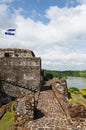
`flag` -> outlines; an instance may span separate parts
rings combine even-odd
[[[15,34],[16,29],[8,29],[5,33],[5,35],[10,35],[14,36]]]

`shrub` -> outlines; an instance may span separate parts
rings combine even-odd
[[[47,80],[52,79],[53,78],[53,74],[49,73],[45,73],[47,74],[45,76]]]
[[[82,88],[81,92],[84,98],[86,98],[86,88]]]
[[[79,89],[75,87],[72,87],[68,89],[68,92],[71,93],[80,93],[80,90]]]

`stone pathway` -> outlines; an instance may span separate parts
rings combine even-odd
[[[45,91],[42,91],[40,94],[39,98],[38,105],[37,109],[42,112],[41,115],[41,117],[40,118],[29,122],[28,125],[28,129],[31,130],[75,130],[73,129],[72,128],[71,124],[68,120],[66,116],[62,110],[62,109],[58,101],[55,97],[52,91],[53,90],[49,90]],[[44,113],[44,117],[43,115]]]

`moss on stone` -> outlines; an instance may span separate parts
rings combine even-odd
[[[15,111],[16,109],[16,102],[13,102],[11,105],[11,111]]]
[[[6,112],[6,113],[0,121],[0,130],[14,130],[14,112]]]

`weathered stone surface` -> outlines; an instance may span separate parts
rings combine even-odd
[[[1,85],[2,89],[5,93],[6,94],[13,97],[18,97],[22,94],[26,93],[29,90],[37,91],[38,92],[40,91],[41,81],[41,61],[39,57],[35,57],[34,53],[33,52],[29,50],[19,49],[0,49],[0,73]]]
[[[15,116],[15,129],[17,130],[20,128],[18,127],[23,128],[25,123],[29,121],[34,119],[35,103],[34,97],[34,93],[30,92],[17,99],[17,104]]]
[[[62,94],[67,97],[68,97],[68,93],[67,84],[66,80],[65,80],[61,78],[54,78],[51,80],[47,81],[46,86],[53,86]]]
[[[77,118],[78,117],[82,118],[86,118],[86,107],[83,106],[79,104],[75,103],[71,103],[70,105],[69,103],[69,108],[70,116],[73,118]]]
[[[31,121],[28,122],[27,130],[73,130],[70,122],[67,118],[66,113],[65,115],[57,99],[52,90],[45,90],[45,91],[43,90],[40,95],[39,97],[37,109],[40,110],[41,114],[42,113],[38,120],[38,117],[37,120]]]
[[[64,94],[65,93],[61,94],[57,87],[53,86],[57,84],[54,84],[54,81],[51,87],[47,87],[51,84],[48,82],[45,84],[48,86],[43,86],[46,88],[43,88],[41,92],[39,97],[37,109],[40,111],[40,116],[38,120],[38,118],[33,121],[29,121],[27,126],[26,129],[29,130],[41,130],[39,129],[46,130],[86,130],[86,120],[80,121],[80,118],[78,121],[74,120],[72,120],[69,114],[68,107],[67,95],[66,97]]]
[[[34,55],[33,51],[24,49],[16,49],[12,48],[14,49],[10,48],[5,48],[7,49],[0,49],[0,57],[35,57],[35,53]]]
[[[0,108],[0,120],[2,118],[6,111],[6,110],[5,106],[4,106]]]
[[[32,51],[23,49],[0,49],[0,100],[0,106],[1,106],[8,103],[17,98],[16,112],[15,117],[15,124],[16,128],[14,129],[22,129],[25,123],[26,122],[33,119],[34,117],[34,111],[35,107],[37,104],[37,102],[40,90],[41,84],[41,60],[39,57],[35,57],[34,53]],[[4,111],[1,110],[1,116],[3,115]]]
[[[67,117],[70,121],[71,119],[70,115],[69,117],[68,103],[67,97],[65,96],[61,93],[59,93],[57,86],[52,86],[52,90],[54,94],[59,102],[62,108],[63,112]]]

